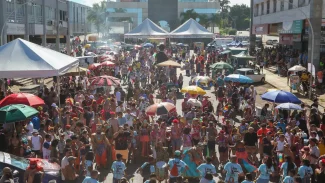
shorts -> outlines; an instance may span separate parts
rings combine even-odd
[[[115,150],[115,154],[119,154],[118,153],[122,155],[122,159],[125,159],[127,163],[128,159],[129,151],[127,150]]]
[[[181,140],[182,139],[172,139],[171,142],[172,147],[181,147],[181,143],[182,145]]]
[[[209,149],[209,151],[211,151],[215,152],[216,148],[215,149],[216,142],[214,141],[208,141],[207,145]]]
[[[228,151],[228,148],[226,147],[220,147],[219,145],[218,149],[219,153],[224,153]]]
[[[35,155],[40,156],[42,157],[41,152],[40,150],[33,150],[31,151],[35,153]]]

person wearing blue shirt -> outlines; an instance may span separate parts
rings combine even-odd
[[[263,164],[260,165],[258,169],[257,177],[258,177],[256,181],[256,183],[268,183],[270,178],[270,175],[273,174],[274,170],[274,168],[272,164],[272,160],[271,157],[267,157],[263,159]]]
[[[282,170],[282,176],[283,178],[287,176],[288,175],[287,173],[292,169],[294,169],[294,171],[297,167],[292,161],[290,156],[285,156],[285,161],[286,162],[282,163],[280,170],[280,173]]]
[[[113,183],[119,183],[120,181],[123,177],[125,173],[126,167],[124,163],[123,161],[122,163],[122,154],[118,153],[116,155],[117,160],[113,162],[111,169],[112,169],[113,173]]]
[[[308,178],[309,176],[310,178],[313,173],[313,169],[311,168],[309,160],[305,159],[304,159],[302,163],[302,167],[301,165],[298,169],[298,175],[303,179],[307,177]]]
[[[157,178],[157,177],[155,173],[154,173],[150,175],[149,179],[144,182],[145,183],[150,183],[151,180],[156,180],[158,183]]]
[[[98,177],[98,171],[96,170],[92,170],[91,172],[91,176],[89,177],[90,176],[86,176],[84,180],[83,179],[82,183],[99,183],[98,179],[97,181]]]
[[[39,130],[40,128],[40,119],[36,116],[34,116],[31,120],[33,124],[34,129],[35,129]]]
[[[118,114],[118,118],[117,118],[119,126],[124,126],[122,125],[126,124],[127,121],[125,117],[124,117],[122,112],[119,112]]]
[[[280,122],[277,123],[277,128],[281,129],[281,130],[283,133],[284,135],[286,128],[286,124],[285,124],[283,119],[280,119]]]
[[[284,183],[294,183],[295,182],[293,176],[294,178],[295,173],[295,169],[291,169],[289,172],[289,176],[284,177],[283,182]]]
[[[245,177],[245,180],[240,183],[253,183],[253,177],[251,173],[247,173]]]
[[[216,169],[214,165],[212,163],[212,159],[211,157],[207,157],[206,159],[207,163],[203,163],[197,167],[198,172],[200,172],[201,176],[201,182],[209,182],[213,180],[213,175],[216,174]]]
[[[177,177],[181,175],[182,175],[182,173],[189,169],[188,168],[187,164],[184,161],[180,160],[181,154],[182,153],[178,150],[177,149],[174,153],[174,158],[169,160],[168,165],[168,166],[170,173],[169,178],[170,176],[170,183],[176,183]],[[176,165],[177,169],[177,176],[175,175],[171,175],[174,173],[173,170],[174,164]]]
[[[231,156],[230,162],[227,163],[224,167],[223,173],[226,173],[226,176],[225,181],[228,182],[232,182],[233,179],[233,183],[238,183],[238,176],[243,174],[243,172],[242,167],[237,163],[237,157],[233,155],[234,156]]]

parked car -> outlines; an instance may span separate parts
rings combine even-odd
[[[249,68],[240,68],[235,71],[236,74],[240,74],[248,77],[252,79],[254,82],[255,83],[259,82],[264,83],[265,81],[265,74],[262,74],[257,70]]]
[[[29,165],[30,160],[25,158],[16,156],[8,153],[2,152],[0,150],[0,170],[2,170],[3,170],[4,167],[9,167],[13,172],[17,172],[18,170],[18,173],[14,173],[14,181],[15,183],[19,183],[23,182],[24,178],[24,175],[26,170]],[[60,183],[62,182],[60,172],[60,166],[56,163],[49,162],[49,161],[45,159],[40,159],[34,158],[32,159],[37,159],[40,164],[40,166],[42,166],[44,170],[44,174],[43,178],[42,183],[50,183],[48,182],[55,183]],[[2,171],[1,171],[0,174],[2,177]]]

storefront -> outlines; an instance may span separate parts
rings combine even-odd
[[[269,25],[267,24],[264,24],[260,25],[253,25],[252,33],[258,35],[267,35],[269,32]]]
[[[287,45],[289,46],[293,45],[293,35],[291,34],[281,34],[279,37],[279,44],[283,45]]]
[[[301,20],[296,20],[294,21],[282,22],[282,23],[279,27],[278,25],[279,40],[279,44],[292,46],[292,48],[299,50],[303,49],[302,48],[302,37],[303,21]]]

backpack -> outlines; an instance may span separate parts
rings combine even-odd
[[[178,177],[179,176],[178,171],[177,165],[179,162],[174,161],[173,167],[172,168],[170,172],[170,174],[174,177]]]

